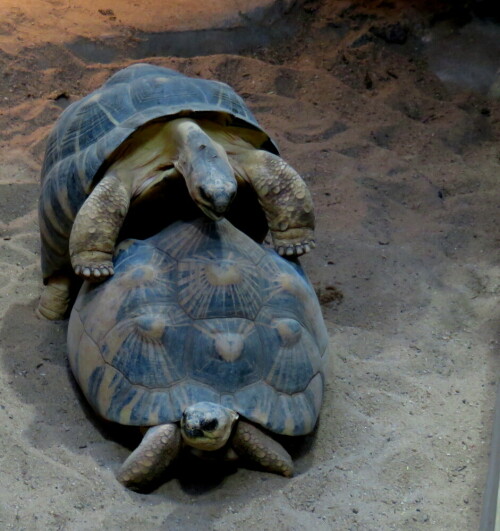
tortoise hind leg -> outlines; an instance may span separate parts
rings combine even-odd
[[[178,454],[181,446],[181,440],[180,429],[174,424],[163,424],[149,429],[140,444],[130,455],[123,464],[117,474],[117,479],[125,486],[133,490],[142,490],[152,483],[160,478],[168,467]]]
[[[122,183],[116,176],[109,174],[101,180],[81,207],[76,217],[71,233],[69,243],[69,251],[72,265],[76,274],[87,280],[94,281],[102,280],[114,273],[112,259],[117,238],[130,204],[130,195]]]
[[[280,157],[266,151],[258,150],[246,150],[229,156],[234,165],[236,173],[253,187],[258,196],[259,202],[265,213],[275,248],[281,256],[299,256],[310,251],[315,246],[314,237],[314,213],[311,195],[305,183],[298,173]]]
[[[293,475],[293,463],[291,458],[287,451],[276,441],[262,432],[259,428],[239,419],[232,440],[232,445],[234,449],[239,456],[244,457],[258,464],[268,471],[290,477]]]
[[[48,279],[46,284],[43,289],[38,306],[35,312],[38,317],[53,320],[59,320],[65,318],[68,308],[70,300],[71,279],[66,276],[53,276]]]

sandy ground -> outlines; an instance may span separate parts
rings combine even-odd
[[[498,342],[499,244],[498,183],[500,171],[498,78],[497,25],[433,3],[432,11],[421,3],[323,1],[254,3],[258,9],[243,14],[244,2],[79,1],[34,0],[23,3],[7,0],[0,4],[0,418],[0,529],[33,530],[271,529],[276,530],[474,530],[478,525],[487,466],[496,381],[499,373]],[[173,479],[148,496],[129,492],[115,481],[114,472],[129,453],[118,435],[97,422],[77,391],[67,366],[65,340],[66,323],[40,322],[33,313],[41,288],[36,210],[40,168],[46,136],[63,107],[100,85],[111,73],[139,59],[233,84],[277,141],[285,158],[301,172],[313,191],[317,212],[317,249],[302,261],[319,292],[331,339],[329,379],[319,429],[296,454],[297,475],[291,480],[241,468],[222,474],[194,465],[180,466]]]

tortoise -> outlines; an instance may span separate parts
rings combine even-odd
[[[247,195],[231,211],[243,224],[240,228],[261,242],[269,227],[275,247],[281,255],[298,256],[313,248],[314,215],[311,196],[302,178],[278,154],[278,149],[239,96],[226,83],[189,77],[170,69],[140,62],[117,72],[99,89],[71,105],[62,113],[49,137],[42,169],[42,185],[39,206],[39,222],[41,237],[41,263],[45,287],[37,311],[38,315],[51,319],[65,318],[77,277],[98,282],[113,274],[112,256],[117,240],[138,236],[124,228],[151,224],[153,199],[158,199],[155,208],[160,221],[146,235],[151,235],[175,220],[198,217],[200,210],[213,221],[228,214],[237,191],[245,189]],[[125,224],[135,207],[140,208],[134,222]]]
[[[115,253],[114,276],[101,283],[84,282],[70,315],[68,331],[68,350],[71,369],[88,402],[101,417],[115,423],[148,429],[142,441],[126,460],[117,474],[118,479],[129,488],[143,490],[160,479],[183,445],[204,453],[218,450],[226,456],[241,457],[270,471],[287,476],[293,475],[293,464],[289,452],[269,434],[295,436],[308,434],[315,428],[322,400],[328,337],[316,294],[299,264],[281,257],[271,248],[258,244],[225,219],[214,221],[203,218],[187,222],[179,220],[147,240],[126,239],[118,245]]]

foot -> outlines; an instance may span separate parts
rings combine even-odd
[[[290,229],[282,232],[276,231],[271,231],[274,247],[280,256],[288,257],[295,256],[300,256],[306,253],[310,252],[310,250],[316,247],[313,231],[309,229]]]
[[[97,252],[85,251],[74,255],[71,259],[72,265],[76,274],[85,280],[92,282],[100,282],[113,275],[114,271],[113,263],[109,254],[102,252]]]
[[[48,278],[47,284],[43,289],[37,309],[35,311],[36,317],[52,320],[61,320],[65,318],[68,310],[70,299],[70,282],[69,278],[61,276]]]
[[[165,424],[150,428],[146,433],[140,445],[134,450],[123,464],[118,473],[117,478],[124,486],[133,490],[141,491],[146,488],[153,482],[159,479],[178,454],[181,446],[181,440],[180,429],[174,424]]]

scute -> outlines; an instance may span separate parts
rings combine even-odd
[[[168,231],[163,231],[152,237],[148,241],[159,250],[178,260],[208,253],[219,256],[228,255],[232,252],[244,259],[251,261],[256,267],[267,254],[263,247],[241,232],[236,230],[230,223],[206,223],[194,222],[189,224],[178,223],[171,226]]]
[[[311,380],[321,369],[321,360],[314,340],[302,325],[292,319],[276,319],[271,322],[271,327],[267,335],[269,339],[264,348],[276,353],[274,357],[273,362],[265,376],[265,380],[275,389],[280,392],[291,394],[304,391]],[[296,330],[290,331],[290,322],[296,324]],[[285,328],[289,328],[289,332],[283,333]],[[265,329],[261,324],[260,328]]]
[[[262,281],[251,262],[239,256],[240,260],[235,259],[233,254],[223,259],[218,259],[215,253],[204,257],[198,255],[190,259],[185,259],[178,264],[178,302],[193,319],[238,317],[252,319],[256,317],[262,303],[261,291]]]
[[[317,343],[320,352],[325,353],[329,343],[328,334],[323,319],[319,302],[312,286],[301,267],[292,262],[284,261],[275,253],[269,253],[260,264],[272,280],[269,283],[266,294],[266,299],[259,318],[267,322],[277,310],[281,316],[288,316],[293,319],[297,319],[309,332]]]
[[[155,75],[158,73],[158,67],[154,65],[142,63],[138,63],[130,66],[125,69],[121,70],[114,74],[105,82],[104,86],[109,86],[121,83],[128,83],[137,78],[148,74]],[[182,76],[182,74],[176,71],[166,68],[161,68],[165,75],[172,77],[175,76]]]
[[[163,323],[160,315],[143,315],[130,320],[120,323],[107,334],[101,351],[104,361],[114,366],[122,375],[126,375],[128,381],[133,385],[151,389],[167,387],[169,382],[174,382],[181,379],[184,375],[184,368],[182,362],[177,355],[176,347],[183,346],[182,335],[178,329],[174,334],[169,334],[170,329]]]
[[[209,320],[198,322],[193,326],[185,352],[186,366],[194,380],[211,386],[220,393],[233,393],[239,389],[261,380],[267,369],[269,362],[269,357],[263,348],[259,335],[252,322],[241,319],[228,319]]]
[[[225,220],[214,222],[204,218],[190,222],[177,222],[146,241],[129,240],[120,244],[115,254],[115,276],[100,285],[84,285],[71,314],[68,339],[70,365],[88,400],[103,417],[123,424],[146,425],[178,421],[185,407],[201,401],[219,403],[274,432],[291,435],[306,434],[314,428],[321,406],[326,349],[326,331],[315,294],[300,267],[281,258],[273,251],[255,243]],[[210,294],[210,284],[197,282],[197,275],[205,279],[209,268],[215,270],[213,284],[218,288],[236,285],[241,292],[241,301],[232,290]],[[193,286],[186,297],[185,291],[191,282]]]

